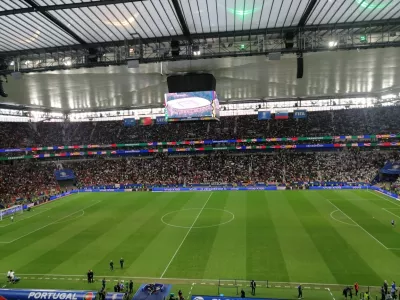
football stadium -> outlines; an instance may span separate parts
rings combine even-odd
[[[296,299],[329,300],[345,299],[386,300],[400,298],[400,123],[400,0],[2,0],[0,4],[0,275],[0,300],[281,300]]]

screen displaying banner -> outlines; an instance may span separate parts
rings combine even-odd
[[[307,111],[305,110],[294,110],[293,117],[296,119],[303,119],[307,118]]]
[[[128,118],[124,119],[124,126],[127,127],[131,127],[136,125],[136,120],[133,118]]]
[[[340,141],[344,140],[348,141],[369,140],[374,139],[378,140],[383,139],[400,138],[400,134],[380,134],[378,135],[366,135],[344,136],[338,136],[292,137],[257,138],[241,139],[211,140],[174,141],[164,141],[140,143],[103,144],[78,145],[60,146],[30,147],[24,148],[16,148],[0,149],[0,153],[22,152],[43,151],[77,149],[113,148],[130,147],[145,147],[149,146],[178,145],[207,144],[234,143],[252,143],[273,142],[294,141],[292,142],[301,141],[315,141],[319,140],[324,141],[331,140]],[[0,160],[15,160],[28,158],[25,156],[18,156],[0,157]],[[389,141],[383,146],[390,146]],[[364,146],[373,146],[372,144],[368,145],[365,142]],[[393,146],[397,146],[397,142],[391,145]],[[49,158],[52,154],[46,154]]]
[[[396,175],[400,175],[400,162],[387,162],[384,166],[380,171],[381,173],[386,174]]]
[[[55,173],[56,180],[60,181],[65,180],[70,180],[75,179],[75,176],[73,170],[69,169],[64,169],[62,170],[56,170]]]
[[[181,121],[206,120],[219,120],[219,102],[215,91],[202,91],[200,92],[174,93],[165,94],[165,106],[166,118],[168,122]]]
[[[258,120],[267,120],[271,119],[271,112],[269,111],[258,111]]]

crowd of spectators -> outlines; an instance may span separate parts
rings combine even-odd
[[[98,186],[116,184],[126,184],[135,183],[149,185],[165,185],[211,183],[253,183],[262,182],[269,183],[273,182],[282,183],[320,181],[355,182],[370,182],[377,173],[379,168],[388,160],[400,160],[399,152],[379,151],[341,151],[339,152],[322,152],[310,153],[284,152],[267,154],[237,155],[218,154],[194,156],[168,156],[162,155],[141,159],[137,158],[117,159],[89,160],[69,163],[63,165],[75,171],[79,182],[85,186]]]
[[[215,152],[211,154],[190,156],[154,155],[143,157],[117,158],[96,158],[85,160],[65,160],[62,167],[74,170],[77,176],[78,184],[84,186],[122,184],[145,184],[143,185],[214,183],[244,183],[267,182],[287,183],[303,181],[339,181],[370,182],[387,159],[400,161],[399,152],[385,151],[356,151],[343,149],[343,151],[327,152],[304,152],[284,151],[264,153],[227,153]],[[236,139],[241,138],[346,135],[396,133],[400,132],[400,123],[398,119],[400,107],[391,107],[318,112],[309,112],[307,119],[300,119],[258,121],[256,115],[228,117],[222,117],[220,122],[192,122],[161,125],[125,127],[121,121],[89,122],[36,123],[0,123],[0,148],[83,144],[99,144],[210,139]],[[58,185],[54,177],[55,164],[51,162],[23,161],[0,164],[0,201],[8,201],[23,198],[27,199],[59,189]]]
[[[25,199],[32,200],[38,196],[51,193],[60,189],[54,176],[55,164],[51,163],[27,162],[20,162],[13,164],[6,164],[0,165],[0,204],[4,205],[6,203],[20,199]]]
[[[177,156],[159,155],[144,157],[115,158],[80,160],[67,160],[60,162],[41,162],[20,161],[14,164],[0,164],[0,199],[7,202],[20,198],[31,199],[42,194],[46,194],[60,189],[54,177],[54,171],[59,168],[72,169],[76,176],[78,186],[103,186],[119,184],[163,185],[218,184],[255,184],[261,182],[265,183],[288,184],[299,182],[329,181],[344,182],[371,182],[378,173],[379,169],[389,160],[400,161],[400,151],[349,151],[345,150],[333,152],[306,152],[284,151],[272,153],[261,153],[248,155],[219,153],[191,156],[183,155]]]
[[[395,133],[400,132],[400,123],[398,119],[400,112],[400,106],[390,107],[323,111],[319,112],[309,112],[306,119],[295,119],[291,117],[287,120],[271,120],[259,121],[256,115],[221,117],[220,122],[191,122],[171,123],[163,125],[141,126],[125,127],[123,121],[38,123],[0,123],[0,148],[31,146],[44,146],[82,144],[101,144],[164,141],[174,141],[206,139],[235,139],[265,137],[281,137],[339,135],[349,135]]]

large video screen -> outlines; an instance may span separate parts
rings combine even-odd
[[[169,122],[184,121],[207,120],[219,120],[219,102],[215,91],[202,91],[200,92],[174,93],[165,94],[165,106],[166,120]]]

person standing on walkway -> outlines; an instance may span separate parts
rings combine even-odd
[[[303,288],[302,288],[301,284],[300,284],[297,289],[298,289],[298,299],[302,299],[303,295],[302,292]]]
[[[250,283],[251,291],[252,295],[255,296],[256,284],[256,283],[253,279]]]
[[[358,283],[357,281],[354,285],[355,293],[356,297],[358,295],[359,287]]]

